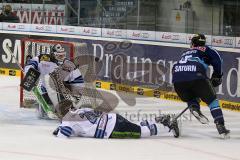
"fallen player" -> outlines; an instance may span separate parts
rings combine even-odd
[[[60,114],[65,115],[63,118],[61,123],[57,129],[53,132],[54,136],[67,138],[74,137],[79,137],[102,138],[141,138],[153,136],[158,134],[159,130],[156,123],[159,123],[166,127],[168,127],[169,131],[173,131],[174,137],[179,137],[179,131],[178,124],[176,120],[171,120],[171,115],[162,115],[156,118],[154,122],[147,121],[147,120],[140,122],[140,124],[136,124],[129,121],[120,115],[116,113],[106,113],[99,111],[94,110],[91,106],[85,106],[79,109],[73,109],[71,102],[67,102],[61,110]]]

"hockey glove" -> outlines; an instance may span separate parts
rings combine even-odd
[[[214,72],[212,75],[210,80],[214,88],[215,87],[216,87],[220,85],[221,83],[222,85],[222,77],[223,75],[222,74],[220,75]]]
[[[34,88],[33,87],[37,85],[40,75],[40,72],[37,70],[33,68],[30,68],[26,74],[24,78],[21,82],[20,86],[24,88],[22,89],[28,90],[26,91],[30,91]]]

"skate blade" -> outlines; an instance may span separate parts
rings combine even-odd
[[[230,133],[225,134],[225,133],[221,134],[220,133],[220,138],[223,139],[230,139]]]
[[[199,116],[199,114],[198,113],[193,111],[192,113],[199,122],[203,124],[208,124],[209,123],[209,119],[208,121],[207,117],[203,116]]]

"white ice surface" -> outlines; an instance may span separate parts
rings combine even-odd
[[[15,77],[0,76],[0,160],[161,160],[240,160],[240,113],[224,111],[227,127],[232,131],[231,139],[225,140],[220,140],[207,107],[202,107],[203,111],[211,121],[209,125],[203,125],[194,119],[190,120],[189,113],[186,113],[181,123],[182,136],[177,139],[170,134],[165,132],[161,135],[154,137],[143,139],[122,140],[110,139],[106,140],[85,138],[59,139],[52,136],[52,132],[56,127],[58,123],[57,121],[40,120],[36,118],[34,109],[27,109],[19,108],[19,79]],[[161,110],[162,112],[179,113],[185,106],[185,104],[156,99],[157,98],[141,98],[137,100],[137,107],[128,107],[122,100],[118,108],[119,113],[128,118],[134,120],[141,120],[141,118],[151,118],[151,113],[158,114]]]

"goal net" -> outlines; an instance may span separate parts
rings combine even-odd
[[[86,43],[69,42],[53,40],[46,40],[32,39],[26,38],[21,40],[22,42],[22,49],[23,57],[22,55],[21,64],[23,68],[25,66],[29,56],[34,57],[41,54],[50,54],[50,50],[53,45],[57,44],[61,44],[61,46],[65,49],[67,54],[67,58],[73,61],[75,57],[85,55],[89,55],[89,54]],[[91,105],[95,107],[97,106],[96,102],[98,101],[96,99],[97,97],[101,99],[101,95],[98,92],[95,87],[95,82],[93,81],[90,82],[85,79],[86,78],[92,77],[96,77],[95,69],[94,69],[93,65],[89,64],[87,68],[89,70],[90,68],[90,71],[85,71],[86,67],[79,66],[79,68],[82,74],[83,74],[83,78],[86,83],[87,88],[84,88],[82,92],[81,93],[83,94],[81,100],[82,104],[86,103]],[[36,105],[37,103],[36,99],[33,93],[23,90],[21,86],[20,93],[20,106],[23,107],[32,107]],[[41,80],[38,85],[39,89],[41,85]],[[23,73],[20,78],[23,79]],[[84,62],[86,63],[92,63],[90,62]],[[84,61],[84,57],[83,60]]]

